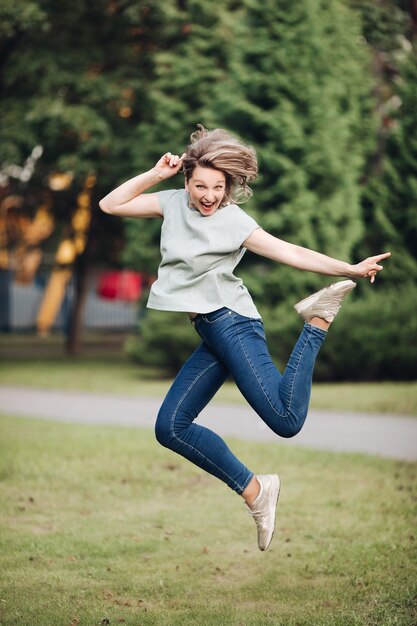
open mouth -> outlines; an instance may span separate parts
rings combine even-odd
[[[201,206],[204,209],[202,210],[209,211],[216,207],[216,202],[209,203],[205,202],[200,202]]]

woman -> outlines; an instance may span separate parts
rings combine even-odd
[[[212,431],[193,422],[230,374],[247,401],[270,428],[281,437],[292,437],[301,430],[307,415],[315,359],[344,296],[357,285],[351,280],[339,281],[299,302],[295,307],[305,323],[283,375],[276,368],[268,352],[262,320],[246,288],[232,273],[246,250],[299,269],[328,275],[355,278],[369,277],[372,283],[382,267],[379,262],[391,253],[380,254],[353,265],[281,240],[267,233],[234,202],[251,195],[248,183],[257,177],[256,151],[219,128],[210,132],[199,125],[184,155],[164,154],[152,169],[124,183],[100,201],[101,210],[113,215],[142,218],[163,217],[161,236],[161,261],[157,280],[152,287],[147,307],[163,310],[187,312],[202,342],[181,369],[164,400],[156,421],[156,436],[159,442],[223,481],[243,498],[257,525],[259,549],[267,550],[274,534],[276,507],[280,489],[280,480],[276,474],[256,475],[237,459],[222,439]],[[176,175],[182,167],[185,175],[185,189],[143,193],[161,181]]]

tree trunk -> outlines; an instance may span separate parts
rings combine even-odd
[[[413,22],[414,32],[417,33],[417,0],[410,0],[410,11],[411,17]]]
[[[74,294],[67,331],[67,337],[65,349],[68,354],[75,355],[79,353],[81,349],[81,343],[83,323],[83,316],[88,290],[88,282],[92,260],[93,242],[97,221],[93,209],[91,221],[88,231],[86,244],[83,252],[76,258],[74,266]]]
[[[71,308],[70,317],[67,331],[66,350],[68,354],[74,355],[80,353],[83,316],[88,287],[89,265],[87,258],[88,250],[88,244],[83,254],[78,257],[75,262],[74,273],[74,296]]]
[[[11,328],[11,298],[12,276],[12,272],[7,269],[0,269],[0,332],[10,332]]]

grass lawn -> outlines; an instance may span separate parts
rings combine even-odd
[[[228,488],[179,457],[157,445],[150,430],[63,424],[3,416],[0,420],[1,533],[0,626],[84,626],[121,623],[136,626],[414,626],[417,622],[417,559],[416,546],[417,464],[385,460],[374,457],[306,451],[268,444],[228,441],[243,461],[258,472],[279,471],[283,482],[275,538],[269,551],[262,553],[256,547],[256,527],[239,499]]]

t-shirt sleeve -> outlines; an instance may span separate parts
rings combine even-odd
[[[158,193],[158,197],[161,209],[164,216],[165,216],[165,212],[168,207],[175,199],[175,195],[179,193],[179,190],[165,190],[163,191],[159,191]]]
[[[236,205],[232,205],[228,208],[232,209],[229,216],[231,221],[230,229],[233,234],[234,242],[236,249],[240,248],[245,240],[259,227],[258,222],[239,207]]]

